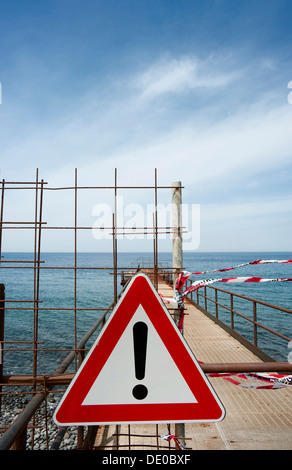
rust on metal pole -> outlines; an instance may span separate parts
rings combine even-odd
[[[3,380],[3,362],[4,356],[3,352],[4,344],[4,324],[5,316],[4,318],[5,312],[5,288],[4,284],[0,284],[0,416],[1,414],[1,408],[2,386],[1,384]]]
[[[5,181],[3,178],[2,183],[1,201],[0,222],[0,260],[1,262],[2,254],[2,229],[3,221],[4,203],[4,191]]]
[[[158,288],[158,228],[157,230],[158,224],[158,217],[157,206],[158,202],[157,191],[157,170],[155,167],[155,210],[154,214],[155,214],[154,219],[155,227],[155,231],[154,235],[155,239],[155,243],[154,264],[154,285],[157,290]]]
[[[3,362],[4,356],[3,351],[4,345],[3,340],[4,342],[4,320],[5,306],[4,302],[5,296],[5,288],[4,284],[0,284],[0,380],[2,383],[3,371]],[[2,257],[2,224],[3,220],[4,202],[4,189],[5,181],[3,178],[2,183],[1,203],[0,218],[0,262]],[[1,395],[2,390],[2,386],[0,384],[0,413],[1,415],[2,393]]]
[[[265,372],[267,373],[272,372],[285,373],[290,374],[292,371],[292,364],[287,362],[278,362],[274,362],[242,363],[212,363],[200,364],[202,370],[206,373],[238,373],[261,372]]]
[[[33,307],[34,305],[33,314],[33,344],[34,342],[33,351],[33,375],[36,376],[37,372],[37,350],[36,352],[37,344],[37,317],[38,313],[37,308],[38,307],[37,302],[37,237],[38,233],[37,230],[38,226],[37,222],[38,216],[37,218],[38,212],[38,168],[36,171],[35,195],[35,213],[34,236],[34,277],[33,300]],[[35,393],[35,387],[34,390]]]
[[[75,195],[74,202],[74,218],[75,222],[74,233],[74,337],[75,351],[76,351],[77,345],[77,170],[75,167],[75,186],[74,197]],[[75,372],[77,369],[77,353],[76,353],[75,358]]]
[[[116,305],[117,299],[117,168],[115,168],[115,175],[114,196],[114,204],[113,225],[113,262],[114,270],[113,268],[114,274],[114,302]]]
[[[116,240],[115,221],[115,215],[113,212],[112,216],[113,222],[113,289],[114,297],[113,295],[114,300],[114,304],[116,304],[117,300],[117,275],[116,256]]]
[[[292,364],[287,362],[258,362],[254,363],[200,363],[201,368],[205,374],[212,373],[230,373],[234,374],[241,373],[256,373],[254,372],[263,373],[280,373],[290,375],[292,372]],[[14,386],[15,385],[31,385],[35,378],[31,375],[4,375],[1,384]],[[47,386],[68,385],[73,379],[76,373],[60,373],[46,376],[46,382]],[[40,386],[43,382],[44,378],[41,374],[36,377],[36,383]]]

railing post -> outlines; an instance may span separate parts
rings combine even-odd
[[[217,294],[217,290],[215,287],[215,303],[216,315],[217,320],[218,318],[218,301]]]
[[[234,319],[233,304],[233,295],[231,292],[230,297],[230,302],[231,318],[231,328],[234,329]]]
[[[207,297],[206,288],[207,290],[206,286],[204,286],[204,290],[205,302],[205,309],[207,312]]]
[[[253,301],[253,321],[254,339],[254,345],[257,346],[257,324],[256,326],[257,318],[257,310],[256,301]]]

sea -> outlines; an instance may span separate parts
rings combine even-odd
[[[41,257],[41,267],[64,267],[69,269],[40,269],[39,290],[40,308],[38,318],[38,374],[51,374],[74,346],[75,336],[74,310],[67,310],[74,308],[74,268],[74,253],[60,253],[42,252]],[[77,308],[88,309],[77,311],[76,324],[78,342],[91,327],[102,312],[113,300],[113,288],[114,282],[112,253],[94,253],[78,252],[77,257],[77,267],[96,268],[77,270],[76,284],[77,300]],[[33,340],[33,303],[18,303],[6,302],[5,321],[5,349],[3,363],[3,374],[32,374],[32,344],[28,342]],[[261,259],[272,260],[292,259],[292,252],[185,252],[183,259],[184,269],[191,272],[209,271],[231,267]],[[33,253],[2,253],[2,267],[13,265],[13,269],[0,269],[0,282],[5,285],[5,300],[34,300],[34,270],[26,267],[30,263],[19,263],[19,261],[34,261]],[[292,309],[292,282],[269,282],[265,283],[212,284],[218,288],[285,308]],[[209,273],[191,276],[193,280],[250,276],[276,279],[281,278],[292,278],[292,264],[271,263],[260,265],[250,265],[225,272]],[[291,357],[292,343],[283,340],[258,327],[258,347],[277,361],[288,361]],[[291,339],[292,321],[291,314],[258,305],[257,310],[258,322],[286,336]],[[118,273],[141,266],[153,266],[153,253],[127,253],[119,252],[117,261]],[[253,327],[251,323],[235,315],[235,329],[249,340],[253,342]],[[233,309],[252,319],[253,303],[234,296]],[[172,253],[160,252],[158,262],[161,267],[168,268],[172,267]],[[219,306],[219,318],[230,326],[230,312]],[[230,298],[225,292],[218,292],[218,302],[230,308]],[[208,309],[211,313],[215,312],[214,302],[208,300]],[[214,298],[214,289],[207,289],[209,298]],[[87,344],[89,348],[96,339],[97,332]],[[122,288],[119,274],[117,283],[118,293]],[[12,259],[18,262],[12,263],[4,262]],[[205,302],[201,297],[200,302],[203,307]],[[217,347],[213,343],[210,348]]]

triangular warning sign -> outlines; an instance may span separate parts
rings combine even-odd
[[[136,423],[159,423],[209,421],[218,421],[224,419],[225,411],[219,400],[189,347],[174,322],[148,277],[143,273],[137,273],[130,281],[105,326],[80,367],[61,400],[54,414],[54,419],[57,425],[80,425]]]

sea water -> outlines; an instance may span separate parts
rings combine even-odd
[[[38,374],[51,374],[75,345],[75,328],[74,309],[74,288],[75,284],[74,269],[41,269],[39,283],[40,309],[38,315]],[[96,269],[78,269],[76,279],[77,308],[102,310],[76,310],[77,343],[91,327],[102,312],[113,300],[113,260],[112,253],[77,253],[77,266]],[[248,252],[217,253],[185,252],[183,262],[185,269],[191,272],[208,271],[230,267],[260,259],[271,260],[292,258],[292,253],[282,252]],[[290,309],[292,305],[292,282],[274,282],[272,283],[245,283],[233,284],[217,283],[213,285],[221,289]],[[33,303],[16,304],[7,302],[5,316],[5,341],[33,341]],[[29,264],[13,262],[13,269],[0,269],[0,283],[5,284],[5,296],[7,300],[34,300],[34,270],[21,267]],[[252,276],[268,278],[292,278],[292,264],[274,264],[252,265],[225,272],[209,273],[191,276],[193,280],[216,278],[227,278],[241,276]],[[4,374],[32,373],[32,352],[24,350],[32,348],[32,344],[22,343],[6,343],[4,359]],[[291,314],[258,305],[257,310],[258,322],[291,338],[292,319]],[[258,346],[276,360],[287,361],[290,344],[258,327]],[[128,269],[153,264],[153,253],[118,253],[118,267]],[[73,268],[75,262],[74,253],[42,253],[41,260],[44,267],[62,267]],[[235,326],[237,331],[253,342],[253,325],[247,321],[235,315]],[[234,297],[233,309],[252,319],[253,306],[251,302]],[[12,266],[4,260],[33,260],[33,253],[3,253],[2,266]],[[166,268],[172,266],[172,253],[159,252],[159,265]],[[219,307],[219,318],[230,326],[230,311]],[[230,308],[229,295],[219,292],[218,301]],[[208,301],[208,311],[215,313],[214,302]],[[214,298],[214,289],[207,289],[209,298]],[[118,275],[118,292],[122,289]],[[89,347],[95,339],[96,335],[89,341]],[[65,351],[54,351],[61,348]],[[201,305],[205,305],[202,298]],[[16,348],[20,351],[11,351]]]

